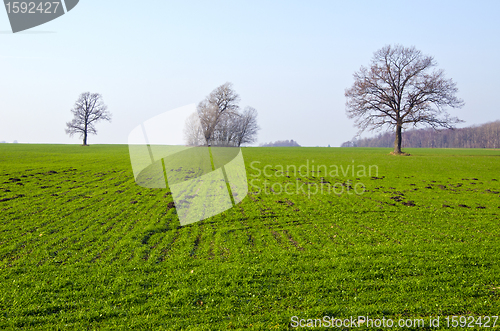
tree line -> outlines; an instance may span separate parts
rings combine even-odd
[[[428,129],[410,130],[406,131],[402,138],[402,146],[409,148],[494,148],[492,149],[500,148],[500,121],[496,121],[480,125],[455,129],[436,130],[429,128]],[[394,133],[390,132],[386,132],[375,137],[359,139],[355,139],[343,143],[340,147],[393,147],[394,143]]]
[[[292,139],[293,140],[285,140],[281,141],[281,140],[275,142],[265,143],[258,145],[261,147],[301,147],[297,142]]]

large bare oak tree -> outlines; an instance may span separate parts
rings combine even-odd
[[[96,93],[85,92],[80,95],[73,108],[71,111],[73,113],[74,117],[71,122],[66,122],[66,133],[72,136],[75,134],[80,134],[80,137],[83,138],[83,146],[87,146],[87,139],[89,134],[96,134],[97,132],[95,124],[100,121],[111,121],[111,113],[107,111],[107,107],[104,103],[100,94]]]
[[[440,127],[453,128],[455,124],[463,121],[455,117],[451,117],[446,111],[446,107],[459,108],[463,106],[464,102],[455,96],[458,90],[455,83],[450,79],[445,79],[443,70],[431,70],[436,64],[433,57],[424,55],[418,50],[413,47],[406,48],[400,45],[392,46],[388,45],[375,52],[371,62],[370,68],[361,67],[359,71],[354,73],[354,85],[345,91],[346,100],[346,112],[348,117],[355,120],[355,124],[361,132],[366,129],[373,130],[385,127],[395,128],[394,154],[401,154],[402,130],[406,125],[427,125],[436,128]]]

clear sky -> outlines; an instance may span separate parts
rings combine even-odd
[[[321,1],[311,0],[261,1],[227,0],[177,1],[81,0],[77,7],[60,18],[25,32],[12,35],[6,11],[0,8],[0,140],[36,143],[81,143],[78,137],[69,138],[65,133],[65,123],[73,118],[70,110],[80,93],[87,91],[101,93],[113,116],[113,123],[99,123],[97,136],[90,136],[89,143],[126,143],[129,132],[145,120],[169,110],[201,101],[213,88],[230,81],[241,97],[240,107],[251,106],[258,110],[260,129],[258,143],[292,138],[304,146],[337,146],[353,137],[357,131],[346,117],[344,90],[353,84],[352,74],[362,65],[368,66],[373,52],[387,44],[414,46],[425,54],[432,55],[449,78],[453,78],[458,84],[459,96],[467,103],[462,109],[449,111],[467,122],[463,125],[479,124],[500,119],[497,95],[500,88],[500,19],[500,1]]]

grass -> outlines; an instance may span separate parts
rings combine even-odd
[[[289,329],[292,316],[307,318],[367,316],[374,318],[424,318],[427,326],[430,316],[441,316],[441,328],[445,316],[459,315],[472,316],[499,315],[500,311],[500,150],[407,149],[409,157],[389,156],[390,149],[290,148],[243,148],[250,188],[248,196],[236,207],[204,221],[181,227],[167,189],[145,189],[134,184],[127,146],[99,145],[89,146],[0,144],[0,329],[162,329],[166,330]],[[307,162],[311,165],[327,165],[327,172],[297,172]],[[353,164],[358,169],[377,165],[378,173],[341,172]],[[365,193],[353,194],[352,188],[365,186]],[[332,166],[337,166],[341,174],[334,176]],[[291,194],[278,192],[286,186]],[[328,185],[338,190],[328,192]]]

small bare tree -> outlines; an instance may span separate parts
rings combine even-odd
[[[238,147],[242,144],[255,142],[257,138],[257,133],[260,128],[257,123],[257,112],[254,108],[250,107],[246,107],[243,113],[237,118],[236,135],[236,143]]]
[[[206,145],[206,143],[202,128],[200,122],[199,118],[196,112],[189,116],[186,120],[184,130],[184,134],[185,140],[187,145],[192,146],[201,146]]]
[[[107,121],[111,121],[111,113],[107,112],[107,107],[104,103],[100,94],[96,93],[85,92],[80,95],[73,108],[71,111],[73,113],[74,117],[72,121],[66,123],[66,133],[72,136],[75,134],[80,134],[80,138],[83,138],[83,146],[87,146],[87,142],[88,134],[96,134],[97,132],[95,125],[98,122],[103,120]]]
[[[394,154],[401,154],[402,130],[406,124],[421,125],[428,125],[434,128],[442,127],[453,128],[454,124],[463,122],[455,117],[451,117],[446,111],[445,107],[459,108],[463,106],[464,102],[455,96],[458,90],[455,83],[450,79],[445,79],[443,70],[428,71],[437,65],[433,57],[424,55],[413,47],[408,48],[398,45],[393,47],[389,45],[375,52],[371,64],[370,68],[362,67],[354,75],[354,85],[345,91],[347,116],[355,120],[355,124],[361,132],[367,129],[373,130],[385,127],[394,127],[396,132],[394,147]]]

